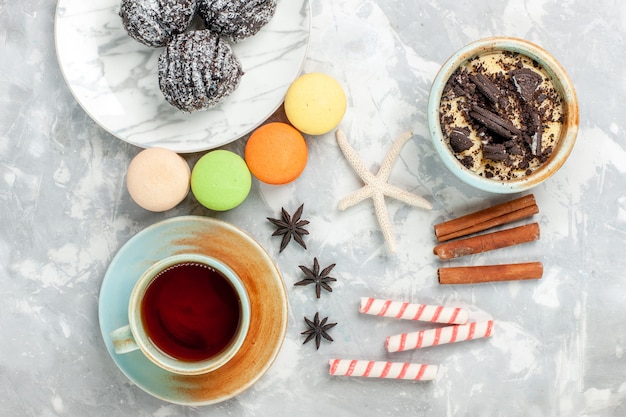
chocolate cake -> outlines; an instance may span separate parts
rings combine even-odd
[[[562,100],[550,78],[538,63],[523,55],[511,52],[502,52],[473,57],[454,72],[445,86],[440,103],[440,122],[443,134],[457,158],[464,166],[482,176],[499,180],[511,180],[530,174],[548,160],[559,139],[563,115]]]
[[[276,8],[276,0],[198,0],[198,13],[205,23],[208,29],[235,42],[240,41],[256,34],[274,15]]]
[[[119,15],[128,34],[134,39],[148,46],[155,47],[161,47],[169,43],[174,35],[184,32],[189,26],[195,14],[197,5],[195,0],[122,0]]]
[[[159,86],[168,102],[183,111],[190,112],[197,110],[205,110],[215,105],[233,92],[238,85],[243,73],[241,65],[229,44],[218,35],[208,30],[196,30],[174,36],[159,56],[158,65]]]

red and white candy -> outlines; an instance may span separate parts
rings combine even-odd
[[[330,366],[329,375],[339,376],[381,378],[423,381],[432,380],[436,377],[438,369],[438,365],[378,361],[339,359],[332,359],[328,361]]]
[[[461,308],[429,305],[379,299],[368,297],[362,297],[360,300],[359,312],[366,314],[403,319],[449,324],[466,324],[470,316],[467,311]]]
[[[425,347],[458,342],[475,339],[488,337],[492,335],[493,327],[493,320],[487,321],[473,322],[462,325],[456,325],[401,334],[387,337],[385,345],[388,352],[397,352]]]

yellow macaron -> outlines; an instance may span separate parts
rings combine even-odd
[[[315,72],[302,75],[292,83],[286,94],[284,104],[286,116],[293,126],[305,134],[316,135],[324,134],[332,130],[339,124],[345,113],[347,105],[346,96],[342,87],[335,79],[328,75],[321,73]]]

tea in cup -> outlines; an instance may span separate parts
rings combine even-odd
[[[110,332],[116,354],[124,354],[139,349],[153,363],[168,371],[183,375],[195,375],[210,372],[227,363],[237,352],[243,343],[250,323],[250,303],[244,284],[232,269],[219,260],[201,254],[182,254],[172,256],[157,262],[144,272],[135,285],[131,293],[128,310],[129,324]]]

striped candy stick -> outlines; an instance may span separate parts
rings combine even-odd
[[[362,297],[360,300],[359,312],[366,314],[403,319],[423,321],[450,324],[463,324],[467,323],[469,316],[468,312],[461,308],[429,305],[379,299],[368,297]]]
[[[330,366],[329,375],[340,376],[380,378],[408,380],[422,381],[433,380],[436,376],[438,369],[438,365],[433,365],[409,363],[361,360],[339,359],[332,359],[328,361]]]
[[[493,329],[493,320],[488,321],[474,322],[462,325],[456,325],[401,334],[387,337],[385,345],[388,352],[397,352],[425,347],[458,342],[475,339],[488,337],[492,335]]]

